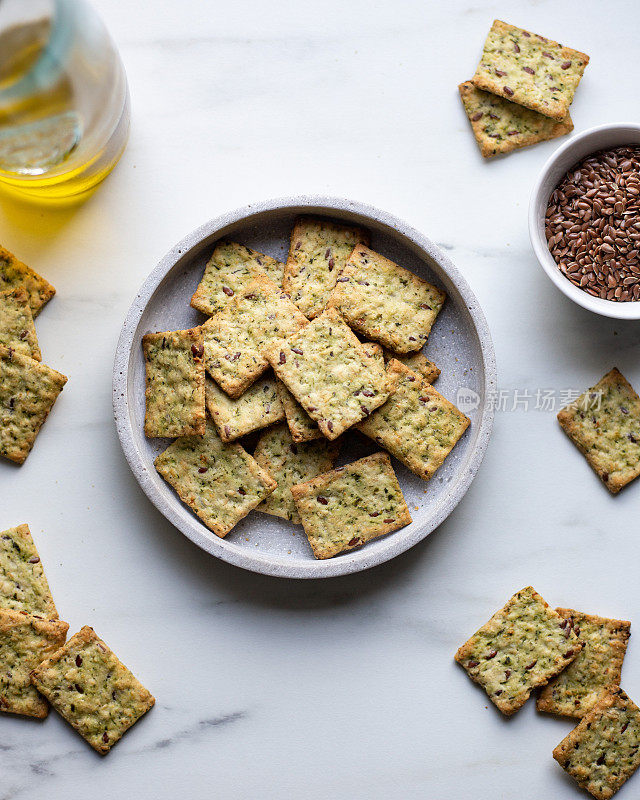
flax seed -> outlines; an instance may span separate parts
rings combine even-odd
[[[640,301],[640,146],[630,145],[594,153],[571,168],[551,194],[545,214],[545,233],[549,249],[561,272],[574,284],[591,295],[620,302]]]

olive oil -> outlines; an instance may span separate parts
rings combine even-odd
[[[119,159],[126,145],[129,127],[129,98],[125,75],[118,55],[101,23],[90,8],[77,0],[56,0],[51,4],[53,15],[0,29],[0,186],[7,191],[44,200],[58,200],[85,194],[109,174]]]

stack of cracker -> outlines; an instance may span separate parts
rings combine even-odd
[[[40,718],[48,716],[49,702],[99,753],[107,753],[126,731],[154,704],[155,700],[89,627],[85,627],[67,642],[68,624],[60,620],[42,565],[28,526],[23,524],[0,533],[0,711]]]
[[[34,319],[55,293],[55,289],[43,278],[0,246],[0,455],[19,464],[23,463],[29,454],[41,427],[67,380],[66,376],[41,363],[41,354],[35,330]]]
[[[563,46],[556,42],[495,19],[485,42],[483,53],[474,78],[459,85],[461,98],[482,155],[487,158],[564,135],[573,130],[569,107],[589,59],[584,53]]]
[[[142,341],[146,364],[146,397],[145,434],[150,437],[178,437],[155,459],[156,468],[184,501],[216,535],[223,537],[253,509],[303,525],[315,557],[330,558],[411,523],[411,518],[388,454],[380,452],[333,470],[345,433],[355,429],[371,439],[426,481],[431,478],[466,430],[470,420],[431,386],[441,371],[421,352],[445,300],[445,292],[371,249],[368,230],[303,216],[293,226],[286,264],[233,242],[218,242],[190,304],[209,318],[193,329],[146,334]],[[252,456],[245,437],[262,430]]]
[[[467,672],[470,678],[484,688],[490,699],[504,715],[511,716],[524,705],[534,688],[541,687],[536,706],[541,711],[579,719],[581,723],[553,750],[553,757],[580,785],[599,800],[608,800],[640,766],[640,711],[620,687],[621,672],[630,632],[630,622],[592,615],[566,608],[552,609],[530,585],[519,592],[457,651],[455,659]]]

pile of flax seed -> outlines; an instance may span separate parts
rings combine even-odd
[[[589,156],[568,171],[549,198],[545,222],[548,247],[560,270],[572,283],[593,296],[609,300],[624,302],[640,300],[640,146],[621,146],[613,149],[599,151]]]

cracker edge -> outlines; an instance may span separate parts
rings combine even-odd
[[[487,159],[499,155],[503,155],[518,149],[530,146],[544,141],[548,141],[570,133],[575,128],[569,112],[561,120],[557,120],[549,135],[533,134],[520,138],[517,142],[506,140],[496,146],[492,146],[482,128],[481,120],[473,121],[464,105],[464,98],[473,89],[484,91],[470,81],[466,81],[458,85],[459,92],[463,103],[465,113],[471,126],[473,134],[482,156]],[[507,98],[502,98],[508,102],[513,102]]]
[[[278,417],[267,422],[262,422],[258,426],[239,433],[227,435],[225,428],[229,426],[219,419],[219,407],[216,401],[211,399],[210,394],[207,394],[207,380],[209,380],[219,391],[224,393],[216,382],[209,378],[205,380],[205,405],[211,419],[215,426],[219,436],[224,443],[230,443],[251,434],[277,424],[286,420],[286,413],[277,388],[277,380],[275,377],[276,387],[276,399],[280,406],[282,412]],[[242,399],[243,395],[235,399],[236,402]],[[262,379],[259,378],[252,386]],[[251,385],[247,391],[252,388]]]
[[[34,270],[19,259],[12,253],[8,250],[0,245],[0,259],[8,261],[18,266],[19,271],[25,270],[32,280],[39,284],[38,289],[39,294],[44,298],[39,305],[32,301],[32,293],[27,286],[23,283],[28,295],[33,317],[36,318],[42,309],[56,293],[56,289],[47,280]]]
[[[392,465],[389,455],[381,451],[364,457],[341,467],[321,474],[309,480],[291,487],[291,491],[307,537],[315,558],[322,560],[344,553],[397,530],[410,524],[412,520],[405,498]],[[296,494],[301,499],[306,496],[310,496],[319,488],[332,482],[334,478],[339,477],[346,471],[353,472],[349,468],[364,461],[384,463],[395,479],[404,507],[400,508],[397,522],[387,524],[384,529],[371,538],[356,543],[352,545],[348,543],[345,547],[339,550],[327,552],[324,548],[316,549],[310,538],[304,518],[299,509]]]
[[[40,368],[49,371],[49,377],[56,383],[57,392],[55,397],[42,417],[34,433],[33,441],[29,444],[22,438],[20,446],[13,450],[11,455],[4,453],[1,456],[17,464],[23,464],[29,455],[34,446],[40,432],[53,407],[68,380],[68,377],[49,366],[28,356],[13,352],[9,361],[26,362],[21,365],[24,369],[33,369],[28,362],[32,361],[36,366],[34,371],[38,372]],[[0,345],[0,361],[10,355],[11,349]]]
[[[336,440],[332,441],[327,440],[322,436],[304,441],[296,441],[288,428],[287,422],[281,422],[280,425],[287,430],[294,443],[298,445],[310,444],[313,442],[321,443],[326,441],[327,455],[331,465],[329,469],[333,469],[340,452],[342,442],[340,438]],[[276,432],[278,426],[274,426],[273,430],[267,431],[262,431],[254,452],[254,458],[262,468],[272,475],[270,468],[273,466],[271,460],[263,452],[263,437],[269,433]],[[296,506],[297,519],[290,519],[272,511],[267,511],[262,508],[272,495],[268,495],[254,510],[279,518],[300,526],[302,523]],[[264,464],[259,461],[255,454],[259,454],[264,460]]]
[[[260,504],[276,488],[277,483],[270,474],[256,462],[252,455],[236,441],[222,444],[226,447],[238,448],[251,460],[243,459],[252,473],[256,475],[266,489],[270,490],[261,500],[235,521],[231,527],[225,528],[219,525],[211,526],[193,506],[189,499],[189,495],[185,493],[182,485],[176,487],[160,469],[157,462],[175,442],[174,442],[157,455],[154,461],[154,466],[157,472],[178,496],[182,503],[210,530],[219,538],[223,538],[231,532],[235,526]]]
[[[47,615],[46,619],[55,620],[59,620],[59,615],[53,599],[42,560],[38,551],[27,523],[22,523],[12,528],[0,531],[0,536],[10,530],[16,531],[20,539],[26,543],[32,545],[35,554],[40,560],[40,564],[42,568],[42,578],[48,594],[47,599]],[[29,611],[25,609],[28,613],[37,616],[34,611]],[[14,609],[6,609],[9,610],[16,610]]]
[[[423,471],[419,472],[415,466],[416,462],[412,461],[411,466],[407,459],[401,458],[390,451],[391,455],[416,475],[425,481],[430,481],[447,459],[471,424],[471,420],[450,401],[441,394],[421,375],[412,370],[396,359],[391,359],[387,365],[387,388],[391,391],[387,400],[392,400],[402,376],[408,373],[416,378],[420,383],[421,388],[425,389],[426,394],[434,393],[443,401],[449,409],[453,409],[462,417],[460,421],[464,426],[460,434],[443,459],[428,475]],[[382,446],[382,443],[361,428],[361,424],[368,424],[376,411],[384,409],[384,402],[378,409],[374,409],[371,414],[355,425],[356,429],[364,436]]]
[[[615,686],[619,685],[622,667],[631,633],[631,622],[627,620],[621,620],[583,613],[569,608],[558,607],[554,610],[562,617],[568,619],[574,615],[578,615],[582,618],[595,623],[613,623],[623,629],[623,634],[610,639],[612,654],[610,662],[614,676],[611,681],[610,686]],[[537,710],[580,720],[585,714],[570,714],[560,711],[552,696],[553,687],[551,679],[543,688],[536,701]],[[600,691],[607,691],[606,687]]]
[[[221,384],[207,367],[207,348],[205,343],[205,370],[215,383],[232,399],[237,399],[269,369],[269,362],[265,354],[268,349],[281,342],[286,341],[294,336],[307,325],[309,321],[293,302],[286,292],[266,276],[255,276],[247,286],[247,290],[251,285],[257,286],[262,291],[267,290],[278,295],[278,299],[285,299],[293,306],[292,315],[300,324],[296,331],[289,335],[275,340],[265,347],[253,350],[264,363],[255,367],[248,373],[241,377],[234,376],[233,379],[225,379],[225,387]],[[219,314],[231,314],[229,310],[235,303],[236,307],[245,296],[237,293],[226,306],[211,316],[202,324],[203,331],[213,326]]]
[[[561,620],[561,616],[554,611],[544,599],[532,586],[528,585],[513,594],[505,604],[500,608],[458,648],[454,656],[455,661],[460,664],[466,675],[484,691],[488,699],[506,716],[511,716],[524,706],[529,699],[532,691],[539,686],[544,685],[561,673],[576,658],[583,648],[583,642],[577,638],[570,644],[574,651],[569,659],[564,660],[561,664],[557,665],[557,670],[544,678],[542,682],[532,684],[522,702],[518,703],[515,700],[511,702],[500,701],[500,698],[495,698],[489,695],[484,685],[468,672],[462,663],[468,656],[472,650],[471,641],[482,631],[486,628],[496,615],[501,613],[514,599],[518,595],[531,589],[534,598],[541,602],[549,611]]]
[[[384,398],[366,414],[346,427],[337,432],[330,429],[322,416],[318,415],[319,419],[311,415],[282,378],[279,371],[280,366],[279,357],[280,350],[283,343],[291,347],[290,341],[308,328],[302,326],[293,336],[273,344],[266,350],[266,357],[271,365],[276,376],[285,386],[306,412],[317,423],[322,435],[331,441],[336,439],[346,431],[355,426],[370,415],[387,401],[392,393],[392,389],[387,372],[382,364],[382,373],[384,377],[384,385],[380,392],[380,398]],[[335,324],[342,323],[346,328],[353,338],[351,343],[354,348],[358,345],[367,354],[366,350],[346,321],[335,308],[327,308],[321,313],[330,317]]]
[[[417,352],[406,354],[397,354],[385,348],[384,355],[385,365],[393,359],[398,361],[421,377],[425,381],[432,386],[441,374],[440,368],[433,362],[426,358],[422,352]],[[419,366],[410,366],[402,360],[413,356],[422,357],[423,363]]]
[[[581,787],[598,800],[609,800],[637,770],[626,773],[623,781],[609,795],[589,788],[590,778],[583,780],[578,780],[566,767],[567,762],[581,741],[584,732],[601,712],[615,705],[616,698],[620,698],[622,702],[631,706],[631,710],[640,713],[637,706],[619,686],[613,686],[601,694],[596,704],[581,720],[578,724],[553,750],[553,757],[571,778]]]
[[[471,81],[476,87],[528,108],[558,121],[562,121],[567,115],[573,99],[559,112],[552,114],[546,113],[543,106],[539,103],[533,104],[526,102],[526,97],[519,96],[518,100],[514,97],[509,97],[504,91],[497,80],[489,80],[478,74],[477,69]],[[563,47],[557,42],[546,38],[547,43],[553,46],[560,47],[562,54],[569,58],[580,58],[584,62],[580,80],[582,79],[585,70],[589,63],[590,59],[586,54],[571,48]],[[488,33],[496,26],[504,31],[513,31],[522,32],[542,38],[541,35],[495,19]],[[488,34],[483,45],[482,54],[484,56],[484,48]],[[482,56],[478,65],[479,67],[482,60]],[[578,87],[575,88],[574,97]]]
[[[557,415],[558,422],[568,437],[583,455],[589,465],[601,480],[604,485],[612,494],[616,494],[640,475],[640,463],[638,467],[638,473],[626,481],[618,479],[611,480],[605,480],[604,475],[609,475],[604,470],[600,470],[591,460],[589,452],[573,437],[572,432],[580,428],[579,424],[574,424],[575,417],[570,405],[560,410]],[[616,366],[593,386],[581,394],[586,394],[607,381],[621,380],[640,403],[640,398],[631,385]]]
[[[31,329],[29,332],[33,334],[32,341],[28,342],[31,351],[29,354],[32,359],[41,362],[42,358],[34,322],[33,311],[30,302],[29,295],[23,284],[19,286],[0,292],[0,303],[3,298],[12,296],[18,303],[24,303],[28,311],[28,315],[30,319]]]
[[[102,747],[91,744],[78,729],[74,723],[52,703],[52,707],[72,726],[85,742],[98,752],[104,755],[115,745],[130,728],[134,725],[155,705],[156,699],[126,665],[122,662],[111,648],[97,635],[92,627],[85,625],[60,648],[47,659],[43,660],[37,667],[31,670],[30,677],[31,682],[40,693],[42,689],[38,686],[39,672],[43,669],[48,669],[56,664],[76,643],[87,644],[94,641],[102,643],[106,649],[146,692],[149,696],[146,700],[148,706],[132,724],[126,728],[118,739],[110,743],[108,747]]]
[[[417,342],[417,346],[411,350],[398,350],[397,341],[391,341],[390,335],[384,330],[381,334],[379,325],[373,334],[370,327],[367,331],[355,320],[349,319],[345,316],[336,298],[338,284],[333,288],[325,309],[334,309],[342,318],[352,330],[387,349],[401,355],[412,355],[420,352],[427,343],[432,329],[436,322],[447,300],[447,293],[443,290],[404,267],[366,245],[359,243],[354,248],[346,263],[342,275],[351,269],[359,271],[359,264],[352,261],[356,254],[360,255],[363,250],[389,263],[400,273],[406,276],[414,288],[426,285],[441,297],[441,303],[440,308],[428,329],[424,340]],[[352,272],[352,277],[356,277]]]
[[[276,377],[277,392],[284,410],[287,424],[294,442],[299,443],[316,440],[324,436],[317,426],[317,422],[309,417],[310,421],[315,425],[316,429],[308,431],[310,433],[302,433],[300,428],[295,426],[295,421],[293,417],[295,409],[292,409],[292,403],[297,404],[303,413],[308,414],[280,379]],[[285,391],[289,396],[285,395]]]
[[[201,288],[210,263],[212,260],[218,247],[226,245],[237,245],[243,247],[251,253],[253,258],[258,257],[269,258],[278,263],[284,268],[284,263],[261,252],[235,241],[224,239],[217,241],[211,254],[205,265],[205,269],[193,295],[190,301],[190,306],[208,316],[212,316],[221,309],[210,311],[206,301],[202,300],[205,291]],[[269,278],[265,270],[261,271],[263,276]]]
[[[46,619],[38,615],[31,614],[25,611],[20,611],[4,608],[0,610],[0,620],[13,618],[16,621],[23,620],[27,620],[32,628],[36,629],[40,628],[42,633],[47,633],[53,636],[57,634],[66,638],[69,627],[68,623],[59,619]],[[0,708],[1,712],[42,719],[46,718],[49,713],[49,704],[44,696],[39,695],[37,699],[37,708],[32,713],[28,712],[20,711],[10,708]]]
[[[283,289],[288,295],[294,290],[289,286],[292,271],[295,235],[299,226],[303,226],[305,223],[326,224],[334,226],[334,228],[338,228],[352,231],[368,246],[370,242],[370,232],[362,226],[335,222],[333,220],[311,215],[300,215],[295,220],[291,231],[289,247],[287,258],[284,264],[283,275]],[[316,318],[326,309],[326,305],[319,310],[310,312],[307,318],[310,321]],[[336,273],[336,280],[337,278],[340,273]]]
[[[205,431],[206,419],[204,351],[204,338],[201,326],[182,330],[147,333],[142,338],[142,343],[145,366],[145,409],[144,430],[146,438],[170,438],[188,435],[203,435]],[[150,376],[150,367],[151,361],[148,355],[149,343],[157,341],[159,336],[164,336],[168,334],[184,334],[188,339],[192,339],[191,348],[200,344],[203,349],[202,355],[198,356],[194,355],[194,365],[202,368],[197,371],[196,382],[196,391],[200,388],[202,395],[202,406],[201,413],[196,415],[190,426],[177,433],[172,434],[152,432],[148,418],[148,400],[152,393],[152,388]]]

